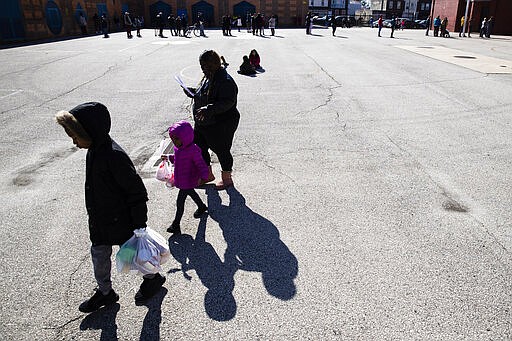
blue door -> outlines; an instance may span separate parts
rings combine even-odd
[[[60,34],[60,33],[62,29],[62,16],[60,10],[58,6],[55,2],[50,0],[47,3],[45,11],[46,18],[46,22],[48,27],[53,34],[56,35]]]
[[[165,23],[167,20],[168,16],[170,16],[171,12],[171,7],[169,4],[165,3],[162,1],[158,1],[150,5],[150,19],[153,27],[156,27],[156,22],[155,22],[157,14],[162,11],[162,18],[163,16]]]
[[[23,25],[21,9],[18,0],[0,0],[0,35],[1,39],[6,41],[11,40],[16,40],[24,38],[25,34]]]
[[[202,15],[203,21],[205,24],[205,26],[211,26],[213,19],[214,13],[213,15],[214,9],[213,5],[210,4],[205,1],[201,1],[192,5],[192,20],[194,23],[197,19],[200,12]]]
[[[101,17],[104,13],[108,19],[108,14],[107,7],[105,3],[99,3],[97,4],[96,4],[98,15],[101,19]]]
[[[253,14],[256,12],[256,7],[246,1],[243,1],[233,6],[233,15],[236,17],[241,17],[242,19],[246,18],[246,17],[248,13]]]

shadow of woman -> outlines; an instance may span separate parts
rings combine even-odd
[[[233,187],[226,189],[229,197],[229,205],[222,205],[221,199],[217,190],[212,187],[207,187],[209,215],[213,220],[217,221],[227,244],[224,259],[225,264],[230,269],[239,269],[247,271],[260,272],[265,288],[270,295],[282,300],[292,299],[296,293],[296,288],[294,280],[298,272],[298,262],[296,258],[284,243],[280,240],[279,231],[273,223],[256,213],[246,206],[245,198]]]
[[[161,314],[161,310],[162,302],[168,291],[166,288],[162,287],[158,293],[143,305],[149,308],[143,321],[143,325],[140,336],[140,340],[160,340],[160,326],[162,318]]]
[[[117,314],[120,309],[120,303],[115,303],[115,304],[103,307],[96,311],[86,316],[82,321],[79,328],[83,331],[92,329],[95,330],[101,330],[100,341],[117,340],[117,329],[116,318]]]
[[[208,289],[205,295],[204,302],[205,310],[208,316],[214,320],[219,321],[227,321],[233,318],[236,314],[237,307],[232,292],[234,288],[234,274],[236,271],[236,266],[222,262],[212,245],[205,241],[205,236],[207,216],[203,216],[200,221],[195,240],[191,235],[183,234],[176,236],[172,236],[169,240],[170,251],[173,256],[181,265],[181,270],[184,277],[190,281],[192,277],[186,272],[189,270],[194,270],[204,286]],[[180,271],[180,269],[171,269],[169,273]]]

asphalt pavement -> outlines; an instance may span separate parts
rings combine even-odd
[[[276,36],[258,37],[244,31],[225,38],[219,30],[206,30],[207,38],[155,37],[153,30],[144,30],[141,38],[126,39],[126,33],[114,33],[107,39],[97,36],[0,50],[0,179],[0,272],[0,340],[435,340],[503,340],[512,338],[512,213],[512,162],[512,37],[496,36],[491,39],[426,37],[423,30],[395,31],[393,40],[386,29],[380,39],[375,28],[338,29],[334,38],[329,29],[316,28],[309,37],[303,29],[276,29]],[[229,61],[228,71],[239,85],[238,107],[242,117],[233,144],[235,188],[218,192],[209,186],[198,191],[209,207],[209,216],[194,220],[192,200],[186,203],[181,237],[169,239],[173,258],[163,266],[168,280],[159,294],[144,306],[135,306],[133,297],[141,282],[141,276],[113,272],[114,289],[121,295],[119,303],[88,315],[78,312],[78,305],[92,294],[94,288],[84,196],[85,150],[78,150],[53,118],[56,113],[90,100],[105,103],[112,116],[111,136],[129,153],[149,192],[149,226],[169,238],[166,230],[173,218],[177,191],[168,189],[154,178],[155,157],[169,125],[180,119],[191,120],[190,103],[173,77],[179,75],[187,85],[196,85],[202,78],[197,56],[205,49],[215,49]],[[263,70],[252,78],[235,73],[252,48],[260,53]],[[220,179],[218,162],[212,166]]]

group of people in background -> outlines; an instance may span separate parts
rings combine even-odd
[[[480,37],[482,38],[487,37],[485,38],[490,38],[494,23],[494,19],[491,15],[490,19],[484,18],[481,24],[480,33]]]
[[[447,17],[441,20],[439,14],[433,21],[433,26],[434,36],[445,37],[450,37],[449,32],[447,29],[448,21]],[[489,19],[485,18],[483,20],[480,27],[480,38],[490,38],[494,23],[494,18],[490,17]],[[472,26],[473,22],[471,17],[466,20],[465,16],[461,16],[460,23],[459,37],[465,37],[466,32],[468,37],[471,37]],[[426,21],[426,26],[427,26],[425,35],[428,36],[431,24],[431,17],[429,16]]]

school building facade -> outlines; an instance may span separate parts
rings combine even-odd
[[[512,0],[469,0],[468,16],[471,20],[471,31],[475,32],[479,31],[483,19],[493,17],[494,21],[493,29],[491,34],[504,35],[512,35]],[[441,18],[448,17],[448,30],[452,32],[459,32],[461,25],[460,21],[461,17],[465,15],[467,4],[467,0],[432,0],[431,13],[433,19],[439,15]]]
[[[105,13],[109,20],[112,30],[118,30],[121,25],[113,25],[116,20],[122,22],[122,13],[127,11],[132,14],[144,16],[145,28],[153,27],[156,14],[162,12],[165,18],[170,14],[185,16],[189,24],[201,13],[207,27],[219,27],[224,14],[241,17],[244,21],[248,14],[255,13],[261,13],[268,17],[277,14],[279,27],[291,27],[302,26],[308,10],[308,2],[303,0],[0,0],[0,44],[6,44],[14,42],[37,40],[59,37],[75,36],[80,34],[79,19],[81,14],[87,19],[87,29],[90,34],[95,32],[95,24],[94,15],[100,16]]]

